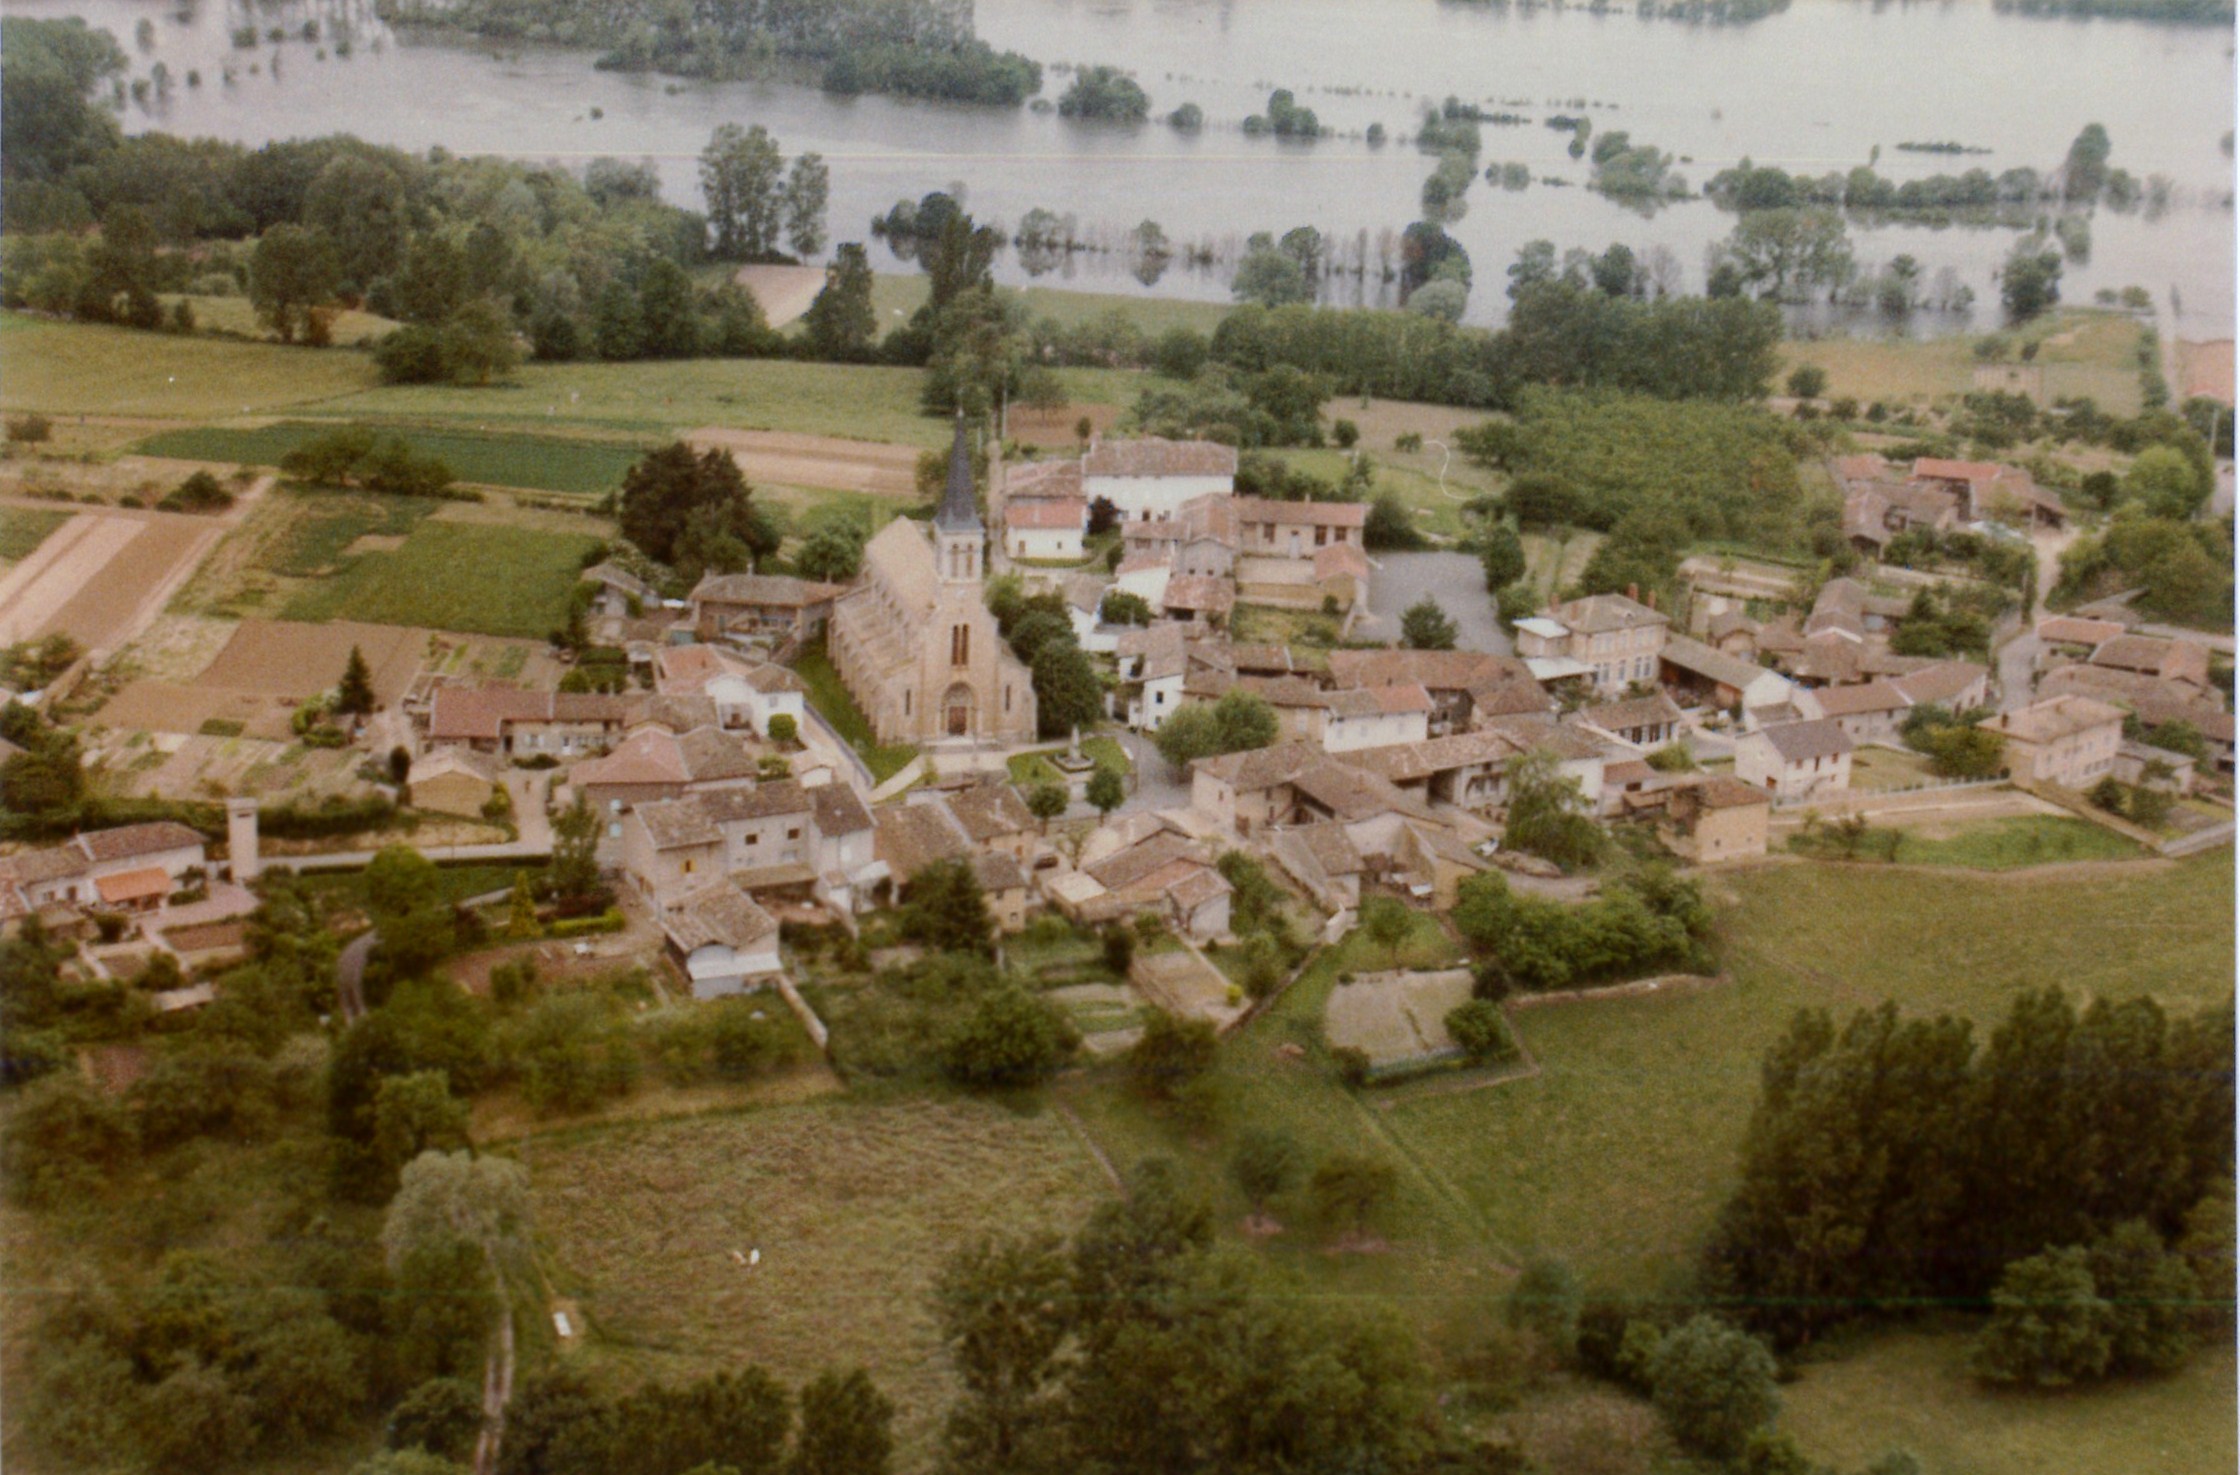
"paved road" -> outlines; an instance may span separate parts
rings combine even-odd
[[[1133,790],[1118,812],[1125,813],[1186,807],[1191,799],[1188,782],[1177,782],[1168,763],[1159,753],[1148,736],[1131,731],[1119,731],[1112,734],[1126,751],[1134,768],[1135,781]],[[1085,805],[1078,805],[1075,812],[1095,813]]]

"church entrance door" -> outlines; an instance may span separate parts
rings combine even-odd
[[[970,687],[960,684],[951,687],[944,700],[944,725],[947,735],[953,737],[966,737],[971,733],[974,701]]]

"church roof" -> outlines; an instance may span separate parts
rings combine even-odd
[[[961,409],[956,417],[947,478],[942,498],[934,518],[935,528],[946,533],[982,532],[983,526],[975,499],[970,454],[966,438],[965,421]]]

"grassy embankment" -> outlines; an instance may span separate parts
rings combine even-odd
[[[840,680],[821,640],[805,647],[792,666],[808,688],[807,701],[828,724],[863,757],[877,780],[883,782],[902,770],[918,753],[912,745],[878,745],[868,719]]]

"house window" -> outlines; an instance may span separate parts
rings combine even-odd
[[[911,715],[911,692],[906,689],[903,695],[903,713],[906,718]]]
[[[801,830],[798,826],[787,829],[787,838],[790,840],[798,840],[801,836]]]
[[[1008,714],[1012,709],[1012,689],[1007,683],[1004,688],[1004,711]]]
[[[1320,547],[1327,545],[1328,529],[1319,525],[1315,531],[1315,546]]]
[[[749,832],[744,839],[744,843],[747,847],[751,848],[759,844],[759,832]]]
[[[691,858],[686,858],[682,863],[682,870],[684,874],[693,874],[696,868],[696,861]]]
[[[956,666],[964,666],[969,664],[970,650],[970,627],[966,625],[958,625],[952,628],[951,655],[952,664]]]

